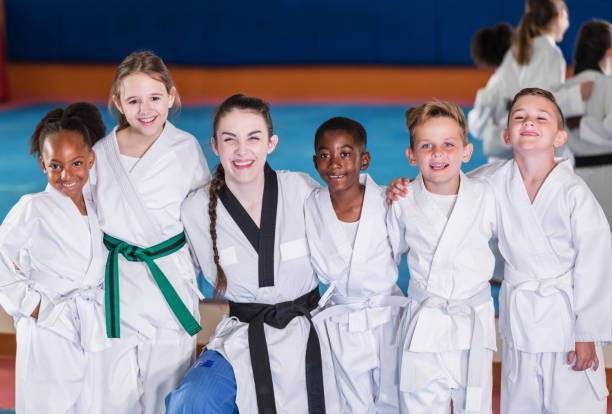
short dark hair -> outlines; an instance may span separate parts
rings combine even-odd
[[[506,53],[510,48],[513,31],[512,27],[507,23],[500,23],[492,28],[486,27],[478,30],[472,38],[470,48],[471,56],[476,66],[486,68],[496,68],[500,66]]]
[[[61,130],[74,131],[80,133],[89,148],[106,135],[106,127],[102,119],[101,113],[95,105],[83,102],[74,103],[65,108],[56,108],[48,112],[38,124],[30,138],[30,155],[40,156],[45,139],[50,135],[57,133]]]
[[[327,132],[340,130],[345,132],[352,136],[360,151],[365,153],[367,144],[367,134],[365,129],[362,124],[352,119],[344,117],[335,117],[326,121],[320,125],[315,134],[314,146],[316,151],[322,138]]]

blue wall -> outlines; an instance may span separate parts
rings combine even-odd
[[[472,35],[481,27],[505,21],[515,26],[522,15],[524,4],[522,0],[387,0],[377,2],[369,0],[250,0],[219,1],[187,0],[173,2],[166,0],[151,0],[144,2],[125,0],[5,0],[9,60],[19,61],[98,62],[117,62],[135,49],[152,49],[170,63],[217,65],[274,64],[451,64],[470,65],[469,45]],[[570,63],[577,31],[583,22],[594,17],[612,19],[612,0],[568,0],[571,25],[561,46]]]

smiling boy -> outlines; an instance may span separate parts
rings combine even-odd
[[[512,103],[504,136],[505,141],[513,147],[514,159],[481,167],[473,174],[486,178],[494,190],[499,208],[499,248],[505,259],[504,279],[500,295],[500,332],[503,344],[501,402],[501,413],[605,413],[607,390],[600,345],[611,343],[612,337],[612,248],[609,225],[601,208],[585,183],[573,172],[568,160],[555,160],[553,151],[566,141],[563,116],[551,92],[537,88],[526,88],[519,92]]]
[[[433,101],[406,111],[406,122],[410,135],[410,145],[405,152],[410,164],[419,168],[420,174],[409,186],[408,196],[392,204],[387,219],[387,227],[396,261],[406,254],[411,277],[408,292],[408,305],[400,323],[400,407],[402,413],[449,413],[452,400],[455,413],[474,412],[491,414],[491,373],[492,353],[496,348],[494,310],[489,283],[494,267],[494,258],[488,244],[495,232],[496,217],[494,196],[486,182],[466,177],[461,171],[461,164],[470,160],[473,146],[467,142],[467,127],[463,112],[455,103]]]
[[[338,117],[324,122],[315,133],[315,167],[327,187],[315,190],[305,203],[306,229],[312,264],[320,281],[329,287],[321,304],[326,308],[312,319],[327,334],[318,336],[329,339],[337,383],[344,413],[398,413],[397,362],[397,349],[395,338],[401,306],[406,302],[397,285],[398,268],[393,258],[385,225],[386,209],[384,188],[378,186],[369,175],[360,173],[368,168],[371,156],[366,150],[367,133],[362,125],[348,118]]]

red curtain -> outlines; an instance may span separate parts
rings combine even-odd
[[[4,16],[4,1],[0,0],[0,101],[4,101],[8,99],[7,81],[6,70],[6,36]]]

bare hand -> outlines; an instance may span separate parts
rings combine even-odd
[[[595,348],[594,342],[575,342],[575,351],[570,351],[568,355],[567,362],[570,366],[576,358],[576,363],[572,370],[579,371],[583,371],[592,367],[595,372],[599,366],[599,361],[596,353]]]
[[[583,101],[587,101],[591,96],[594,82],[592,81],[585,81],[587,82],[583,82],[580,84],[580,88],[581,96]]]
[[[39,301],[38,305],[36,307],[33,312],[32,311],[31,317],[37,320],[38,318],[40,307],[41,302]]]
[[[387,204],[390,208],[393,201],[397,201],[400,197],[404,197],[409,193],[407,188],[411,180],[407,178],[397,178],[392,180],[386,191]]]

